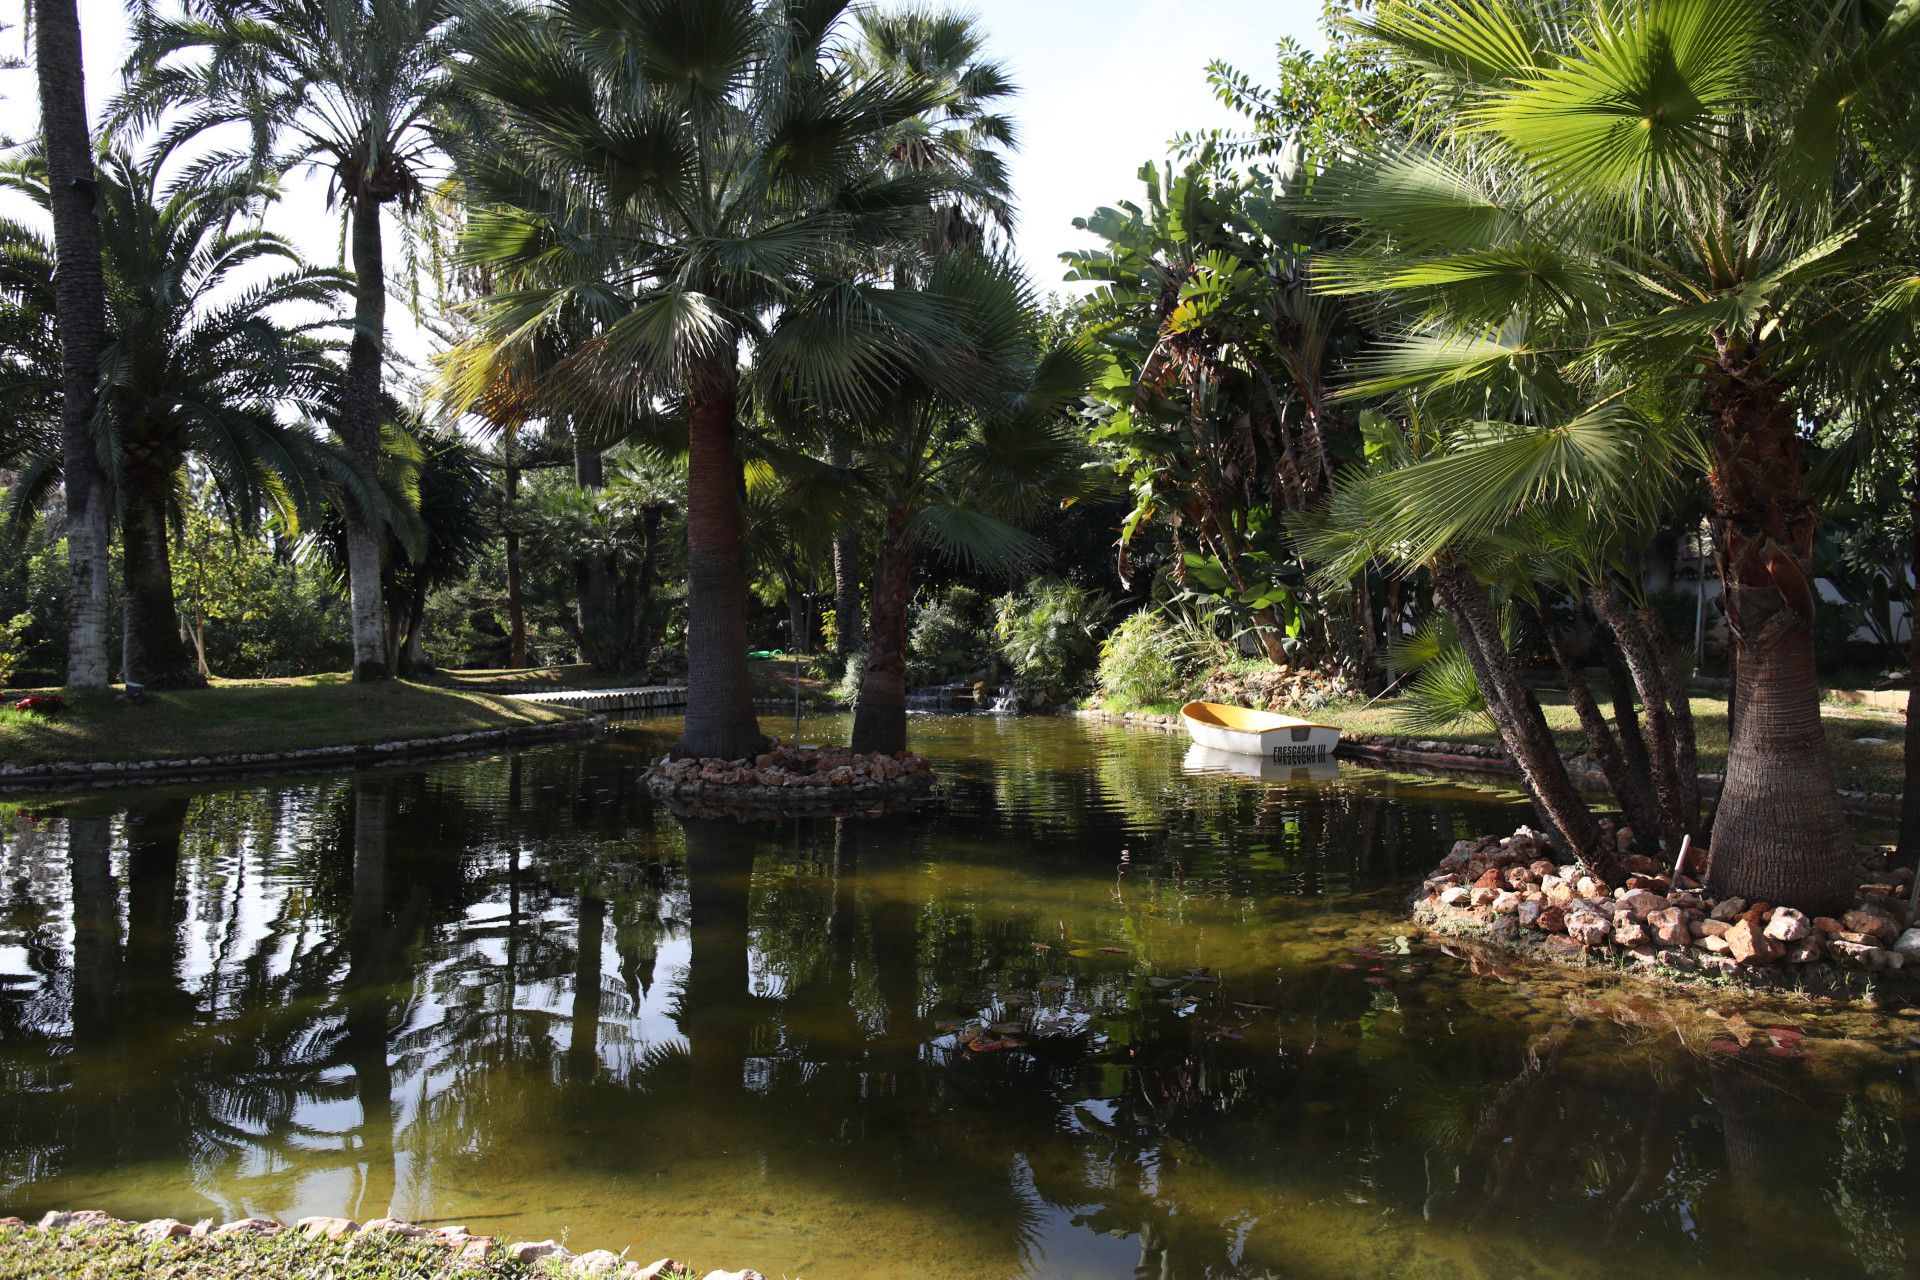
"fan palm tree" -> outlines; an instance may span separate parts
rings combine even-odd
[[[162,158],[143,164],[121,150],[104,153],[97,188],[110,338],[100,353],[100,393],[91,425],[97,453],[110,463],[108,495],[118,497],[126,597],[125,677],[158,689],[204,684],[204,678],[181,636],[173,589],[168,530],[190,455],[212,475],[228,506],[245,520],[270,507],[291,524],[318,507],[335,472],[311,433],[281,416],[319,417],[338,399],[338,344],[289,319],[285,307],[330,309],[350,286],[342,274],[304,267],[291,244],[263,230],[232,225],[260,209],[273,192],[244,178],[187,178],[161,185]],[[0,220],[10,257],[1,288],[21,303],[53,298],[58,288],[54,249],[28,225]],[[55,203],[48,168],[36,152],[0,165],[0,185],[47,209]],[[30,505],[43,497],[65,464],[64,452],[22,456],[28,467],[13,501]]]
[[[1405,483],[1396,526],[1417,560],[1540,502],[1578,493],[1602,510],[1653,466],[1680,467],[1710,485],[1717,553],[1736,656],[1738,715],[1712,841],[1711,885],[1722,894],[1829,907],[1847,898],[1850,860],[1822,726],[1812,640],[1814,508],[1808,496],[1797,400],[1822,377],[1816,353],[1861,318],[1880,272],[1881,165],[1912,142],[1888,107],[1889,86],[1918,72],[1914,6],[1753,4],[1740,0],[1653,0],[1629,7],[1507,0],[1386,0],[1356,22],[1406,78],[1449,105],[1453,123],[1437,136],[1378,152],[1321,187],[1322,208],[1358,229],[1363,250],[1321,271],[1328,292],[1382,298],[1397,317],[1400,334],[1374,357],[1357,394],[1418,389],[1436,413],[1472,427],[1452,433],[1448,452]],[[1684,447],[1649,458],[1644,442],[1668,420],[1683,426]]]
[[[678,755],[743,758],[762,747],[747,671],[741,500],[741,408],[762,389],[799,379],[829,400],[857,389],[860,374],[902,354],[931,351],[952,326],[924,296],[876,281],[876,269],[925,230],[926,209],[943,193],[965,188],[963,174],[888,171],[873,159],[878,143],[902,122],[940,105],[942,87],[929,81],[858,76],[842,55],[845,0],[605,0],[592,5],[507,3],[474,11],[461,76],[473,108],[463,114],[462,173],[474,205],[464,252],[508,275],[537,265],[537,280],[497,295],[477,316],[496,354],[511,355],[572,310],[592,317],[593,334],[554,371],[581,420],[682,420],[688,452],[689,707]],[[457,378],[473,396],[485,385],[485,360],[471,360]]]
[[[345,204],[354,285],[353,330],[336,430],[366,473],[376,470],[382,436],[387,284],[382,214],[391,207],[405,216],[419,209],[434,151],[433,123],[447,95],[450,37],[457,8],[452,0],[187,0],[180,14],[163,16],[151,0],[138,0],[131,84],[114,112],[122,120],[155,123],[177,108],[187,113],[168,127],[173,139],[236,123],[251,130],[252,148],[245,156],[217,155],[196,167],[195,174],[241,169],[260,175],[314,166],[331,172],[329,199]],[[379,514],[349,504],[345,513],[356,681],[387,677]]]
[[[94,153],[87,116],[81,31],[75,0],[39,0],[33,12],[36,74],[40,101],[42,137],[51,174],[53,238],[60,263],[55,304],[62,368],[60,409],[68,562],[68,684],[77,687],[102,687],[108,683],[107,624],[109,529],[107,502],[93,428],[97,396],[99,351],[106,340],[99,225],[94,206]]]
[[[1057,502],[1078,492],[1085,475],[1083,450],[1064,412],[1085,393],[1093,372],[1094,358],[1082,345],[1071,343],[1042,351],[1040,335],[1042,316],[1024,280],[1008,265],[971,254],[949,254],[933,266],[928,290],[952,297],[965,321],[976,379],[963,396],[911,376],[895,382],[879,411],[865,418],[866,440],[854,451],[855,480],[880,524],[866,660],[855,710],[851,744],[856,751],[894,753],[906,748],[905,666],[916,552],[926,548],[978,564],[1006,568],[1030,556],[1037,548],[1016,522],[1050,499]]]

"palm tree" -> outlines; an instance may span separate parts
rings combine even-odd
[[[1587,10],[1520,0],[1387,0],[1356,21],[1405,79],[1422,81],[1455,123],[1433,138],[1376,153],[1321,189],[1323,208],[1358,228],[1363,250],[1321,272],[1329,292],[1380,297],[1394,307],[1400,335],[1376,356],[1361,394],[1413,388],[1463,428],[1408,493],[1401,532],[1430,552],[1538,502],[1584,491],[1625,492],[1649,466],[1685,467],[1708,483],[1728,620],[1734,635],[1739,707],[1711,849],[1711,885],[1720,894],[1829,907],[1848,899],[1850,857],[1822,728],[1812,640],[1814,507],[1808,498],[1797,400],[1822,377],[1816,353],[1860,317],[1884,262],[1875,252],[1880,164],[1912,143],[1885,112],[1890,85],[1913,79],[1917,22],[1850,3],[1775,6],[1728,0],[1668,0]],[[1689,444],[1650,460],[1643,442],[1666,421],[1680,422]]]
[[[1077,343],[1041,350],[1042,314],[1016,269],[976,254],[946,254],[932,267],[928,291],[951,297],[964,320],[974,382],[962,395],[911,375],[894,382],[880,410],[866,418],[866,438],[854,453],[855,477],[880,525],[866,657],[850,741],[855,751],[896,753],[906,746],[905,664],[916,549],[927,547],[980,564],[1007,567],[1033,554],[1035,544],[1013,523],[1051,497],[1055,502],[1076,492],[1085,474],[1083,452],[1063,413],[1085,392],[1093,371],[1093,356]]]
[[[55,315],[61,348],[61,436],[68,549],[68,684],[93,689],[108,684],[107,613],[109,535],[107,502],[93,428],[97,395],[99,353],[106,337],[99,226],[94,206],[94,157],[87,116],[81,33],[75,0],[40,0],[34,12],[35,54],[43,139],[51,180],[54,239],[59,261]]]
[[[144,165],[123,151],[105,152],[97,186],[110,339],[100,353],[101,391],[91,425],[97,453],[112,461],[110,494],[118,496],[126,598],[125,677],[157,689],[204,685],[204,676],[181,636],[169,552],[169,525],[189,455],[212,475],[228,507],[245,520],[270,507],[291,523],[318,507],[330,468],[307,430],[282,422],[282,409],[317,418],[338,396],[337,344],[287,321],[283,307],[329,307],[350,285],[340,273],[304,268],[291,244],[258,228],[232,226],[264,205],[272,191],[242,178],[185,178],[163,187],[160,158]],[[29,226],[4,219],[0,228],[12,254],[1,287],[18,300],[52,298],[58,289],[53,248]],[[31,153],[0,166],[0,186],[49,209],[56,198],[45,161]],[[45,492],[66,461],[61,454],[25,455],[29,474],[15,501],[31,503]]]
[[[216,157],[196,167],[196,174],[240,167],[259,174],[314,166],[331,172],[330,198],[345,203],[355,284],[353,326],[337,430],[365,471],[376,471],[382,438],[387,274],[382,218],[389,206],[408,216],[419,208],[434,150],[433,122],[447,94],[450,35],[457,7],[451,0],[186,0],[180,16],[162,16],[150,0],[141,0],[136,8],[134,78],[114,114],[122,119],[156,123],[171,109],[186,108],[187,115],[169,128],[175,139],[229,124],[245,125],[253,135],[250,155]],[[382,680],[388,673],[378,514],[349,503],[345,514],[356,680]]]
[[[575,402],[575,420],[673,417],[685,422],[688,456],[689,708],[677,755],[742,758],[762,747],[747,674],[742,509],[741,407],[769,386],[802,379],[827,398],[846,393],[890,352],[933,347],[951,326],[923,297],[873,281],[882,256],[924,231],[926,210],[942,193],[965,186],[959,174],[884,172],[872,155],[891,129],[939,104],[941,87],[922,81],[857,76],[841,55],[844,1],[610,0],[587,11],[573,5],[508,3],[474,12],[461,76],[473,106],[463,117],[462,172],[475,205],[464,252],[507,273],[538,264],[538,281],[499,294],[478,318],[501,355],[534,342],[570,308],[593,318],[594,334],[555,371]],[[484,383],[484,360],[469,365],[475,395]],[[751,379],[742,370],[742,347],[751,349]]]

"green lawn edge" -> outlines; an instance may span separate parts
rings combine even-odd
[[[50,715],[12,710],[11,701],[0,709],[0,763],[22,770],[75,763],[140,763],[196,758],[214,759],[332,747],[369,747],[385,743],[487,731],[523,729],[534,734],[587,720],[586,713],[569,708],[518,701],[499,694],[400,680],[356,684],[343,674],[276,680],[223,680],[204,690],[150,692],[135,705],[114,690],[61,691],[67,710]]]

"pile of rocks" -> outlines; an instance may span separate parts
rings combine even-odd
[[[1416,914],[1437,931],[1475,934],[1506,942],[1539,941],[1568,955],[1607,955],[1684,972],[1730,975],[1798,966],[1828,965],[1857,970],[1890,971],[1920,964],[1920,928],[1909,928],[1905,893],[1913,874],[1908,868],[1889,868],[1884,854],[1870,850],[1859,864],[1862,880],[1854,906],[1837,917],[1812,916],[1791,906],[1715,897],[1687,875],[1670,876],[1650,858],[1628,852],[1617,859],[1622,873],[1606,880],[1577,865],[1558,863],[1544,837],[1523,826],[1511,836],[1459,842],[1426,883]],[[1631,847],[1631,829],[1620,832],[1620,847]]]
[[[553,1240],[501,1244],[496,1237],[471,1233],[465,1226],[426,1227],[388,1217],[363,1223],[341,1217],[308,1217],[289,1227],[272,1218],[251,1217],[217,1226],[209,1219],[192,1225],[166,1218],[139,1223],[124,1223],[99,1210],[50,1211],[36,1224],[42,1232],[83,1231],[107,1227],[133,1227],[136,1238],[150,1244],[170,1239],[223,1239],[241,1236],[272,1236],[291,1231],[323,1241],[339,1241],[360,1235],[388,1236],[443,1245],[460,1261],[478,1263],[497,1258],[555,1275],[611,1277],[617,1280],[690,1280],[698,1272],[667,1257],[645,1265],[603,1249],[577,1255]],[[760,1273],[750,1270],[708,1272],[704,1280],[764,1280]],[[0,1230],[27,1228],[21,1218],[0,1218]]]
[[[1354,696],[1356,690],[1344,675],[1281,664],[1242,672],[1218,670],[1209,675],[1199,695],[1203,700],[1275,711],[1315,710],[1333,701]]]
[[[904,750],[893,755],[857,753],[847,748],[775,744],[752,760],[682,759],[660,758],[648,772],[649,787],[657,794],[683,799],[719,800],[782,805],[857,800],[864,801],[926,794],[935,784],[929,760]]]

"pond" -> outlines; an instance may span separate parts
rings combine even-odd
[[[674,721],[631,723],[601,741],[347,775],[91,793],[6,811],[0,856],[0,1213],[95,1206],[125,1217],[337,1214],[467,1223],[474,1231],[807,1277],[999,1277],[1911,1275],[1920,1249],[1920,1109],[1910,1020],[1787,1007],[1810,1056],[1708,1050],[1684,1021],[1712,1002],[1686,998],[1680,1016],[1598,979],[1521,973],[1402,938],[1407,892],[1455,839],[1515,825],[1526,813],[1511,792],[1348,767],[1259,778],[1189,765],[1185,741],[1073,720],[916,716],[913,739],[949,781],[946,806],[921,815],[744,823],[676,817],[648,798],[638,774],[675,734]],[[812,740],[845,733],[843,719],[803,725]]]

